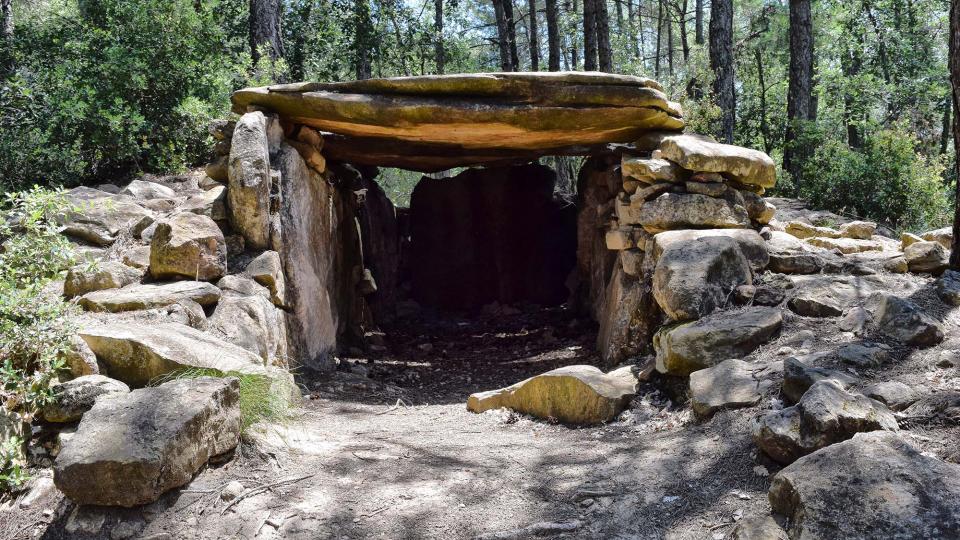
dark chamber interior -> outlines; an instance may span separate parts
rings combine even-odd
[[[422,305],[447,310],[472,310],[494,302],[504,304],[529,303],[547,306],[561,304],[569,298],[568,278],[576,263],[576,206],[555,195],[556,174],[548,167],[536,164],[520,166],[467,170],[451,178],[422,178],[413,191],[409,210],[401,224],[401,229],[407,229],[410,244],[404,249],[403,280],[410,283],[410,296]]]

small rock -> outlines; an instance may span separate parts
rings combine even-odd
[[[71,513],[68,518],[64,528],[66,532],[73,535],[77,534],[94,535],[100,532],[106,520],[106,516],[100,508],[77,505]]]
[[[242,495],[245,491],[244,485],[238,481],[230,481],[223,489],[220,493],[220,498],[224,501],[231,501]]]
[[[774,517],[769,516],[759,516],[741,520],[733,530],[728,538],[731,540],[789,540],[787,533]]]
[[[917,235],[905,232],[901,234],[901,251],[905,251],[907,247],[915,243],[924,241],[924,239]]]
[[[837,352],[842,361],[860,367],[870,368],[879,366],[886,362],[889,358],[888,353],[878,346],[864,343],[853,343],[842,346]]]
[[[86,375],[71,380],[54,387],[52,399],[40,410],[45,421],[61,423],[77,421],[91,408],[99,398],[112,395],[129,393],[130,388],[122,382],[100,375]]]
[[[137,519],[136,520],[122,521],[113,526],[113,527],[110,531],[110,536],[111,540],[125,540],[136,537],[145,526],[145,521]]]
[[[920,235],[924,241],[931,241],[939,243],[942,247],[948,251],[952,249],[953,233],[952,226],[925,232]]]
[[[863,394],[869,397],[885,404],[893,411],[901,411],[908,407],[920,398],[924,393],[902,382],[888,381],[873,384],[866,387],[862,390]]]
[[[193,279],[199,281],[213,281],[224,275],[227,270],[227,252],[224,236],[215,222],[208,217],[188,212],[184,212],[158,224],[157,231],[151,243],[150,273],[154,278]]]
[[[119,288],[137,282],[141,279],[143,272],[117,261],[104,261],[89,265],[81,265],[73,267],[68,271],[64,283],[64,297],[73,298],[94,291]]]
[[[916,273],[928,273],[939,274],[947,267],[949,255],[949,251],[937,242],[923,241],[914,243],[907,247],[904,251],[904,257],[907,262],[910,271]]]
[[[800,239],[805,239],[817,237],[820,238],[832,238],[834,239],[842,237],[840,231],[827,227],[820,227],[799,221],[789,221],[784,226],[785,232]]]
[[[824,354],[814,354],[799,358],[792,357],[784,360],[782,394],[790,404],[798,402],[811,386],[820,380],[832,380],[837,382],[845,389],[858,382],[857,378],[843,372],[812,366],[807,364],[827,355]]]
[[[936,366],[942,368],[951,368],[960,365],[960,351],[954,350],[944,350],[939,353],[936,362]]]
[[[176,197],[176,192],[170,188],[157,183],[140,180],[134,180],[123,189],[120,194],[125,195],[129,195],[141,200],[158,199],[168,199]]]
[[[167,284],[133,284],[120,289],[114,289],[91,292],[86,294],[80,299],[79,303],[86,311],[103,312],[119,312],[143,310],[165,307],[186,300],[192,301],[204,306],[209,306],[217,303],[221,297],[221,290],[209,283],[200,281],[181,281]]]
[[[283,269],[279,254],[275,251],[266,251],[251,261],[247,266],[245,272],[257,282],[269,289],[271,293],[271,299],[274,304],[281,307],[285,305],[286,287]]]
[[[843,254],[850,254],[871,251],[883,251],[883,244],[877,241],[869,240],[860,240],[849,238],[830,238],[812,237],[805,240],[808,244],[829,250],[836,250]]]
[[[859,306],[849,309],[839,322],[838,325],[841,330],[847,332],[860,333],[869,321],[870,319],[870,313],[865,309]]]
[[[877,224],[873,222],[863,221],[853,221],[841,225],[839,231],[842,236],[847,238],[867,240],[871,239],[877,228]]]
[[[697,415],[706,419],[719,410],[748,407],[758,403],[766,389],[772,385],[772,381],[761,376],[762,372],[768,369],[765,365],[752,364],[736,359],[729,359],[709,368],[693,372],[690,376],[689,384],[692,408]]]
[[[960,306],[960,272],[952,270],[946,270],[936,282],[936,291],[939,298],[944,302],[952,306]]]
[[[886,293],[878,292],[871,297],[869,302],[873,313],[874,326],[882,333],[905,344],[923,347],[935,345],[944,339],[944,334],[940,324],[923,312],[919,306],[908,300]]]

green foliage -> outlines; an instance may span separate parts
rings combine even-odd
[[[240,380],[240,407],[242,422],[241,428],[243,432],[252,425],[259,422],[276,423],[285,421],[289,417],[290,404],[288,394],[289,389],[265,376],[231,371],[223,372],[214,369],[190,368],[172,372],[151,381],[153,387],[173,380],[188,379],[203,377],[234,377]]]
[[[34,415],[51,397],[50,383],[64,366],[63,356],[70,350],[70,337],[73,332],[73,307],[63,302],[57,292],[46,289],[51,280],[59,277],[74,261],[70,244],[58,232],[57,217],[70,209],[62,193],[35,187],[29,191],[8,194],[2,202],[3,219],[0,223],[0,237],[3,241],[0,257],[0,405],[30,421]],[[5,445],[0,453],[0,490],[14,488],[23,477],[18,464],[11,461],[14,447]]]
[[[0,442],[0,493],[11,491],[18,489],[25,484],[29,477],[24,467],[22,449],[24,441],[20,437],[14,436]]]
[[[900,125],[892,129],[880,130],[870,136],[862,150],[850,149],[844,142],[832,140],[824,143],[805,164],[803,184],[795,186],[799,195],[816,207],[882,221],[899,230],[920,230],[942,226],[948,221],[949,191],[942,179],[944,164],[942,159],[926,157],[918,152],[919,140]]]

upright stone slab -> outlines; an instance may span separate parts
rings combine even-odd
[[[248,247],[255,249],[265,249],[269,246],[270,194],[271,177],[270,172],[270,156],[267,133],[266,117],[260,112],[251,112],[243,115],[237,123],[232,140],[228,170],[229,182],[227,194],[228,210],[231,225],[244,237]]]

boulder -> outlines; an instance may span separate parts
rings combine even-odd
[[[126,195],[112,194],[88,187],[77,187],[66,192],[66,198],[72,206],[71,211],[62,216],[61,220],[63,233],[98,246],[111,246],[120,232],[127,229],[145,217],[151,216],[152,212],[138,203],[136,199]]]
[[[914,403],[924,395],[923,391],[919,389],[897,381],[886,381],[869,385],[862,390],[863,394],[884,404],[894,411],[902,411]]]
[[[740,195],[744,201],[744,205],[751,220],[762,225],[766,225],[774,218],[776,211],[776,207],[767,201],[759,194],[745,190],[741,190]]]
[[[869,240],[863,240],[841,237],[843,238],[830,238],[812,237],[804,240],[811,245],[830,250],[836,250],[844,254],[850,254],[871,251],[883,251],[883,244],[877,241]]]
[[[800,275],[817,274],[823,270],[825,263],[822,258],[812,253],[798,253],[770,252],[769,259],[768,269],[773,272],[785,274],[796,274]]]
[[[925,419],[926,423],[941,424],[948,426],[960,426],[960,390],[947,390],[933,393],[923,396],[903,410],[904,417]]]
[[[124,394],[129,392],[130,388],[124,383],[114,379],[100,375],[85,375],[53,387],[53,393],[51,401],[44,405],[41,411],[42,418],[47,421],[61,423],[78,421],[91,408],[100,397],[116,394]]]
[[[213,281],[224,275],[227,270],[227,252],[224,237],[216,223],[208,217],[187,212],[177,214],[168,220],[158,224],[157,231],[151,243],[150,274],[157,279],[193,279],[201,281]]]
[[[658,372],[674,375],[688,375],[695,371],[715,365],[726,359],[744,357],[777,334],[782,326],[782,314],[778,308],[752,307],[736,311],[717,312],[692,323],[683,323],[662,328],[654,337]]]
[[[809,364],[826,355],[820,354],[812,354],[799,357],[789,357],[784,360],[783,379],[781,393],[787,403],[797,403],[812,385],[823,380],[830,380],[839,384],[841,388],[846,389],[859,382],[858,378],[843,372],[811,365]]]
[[[874,222],[864,221],[853,221],[845,223],[840,226],[839,231],[843,237],[854,239],[868,240],[872,238],[878,225]]]
[[[924,239],[917,235],[907,232],[901,233],[901,251],[904,251],[906,248],[914,243],[924,241]]]
[[[90,292],[123,287],[139,281],[143,275],[142,271],[117,261],[104,261],[91,265],[79,265],[69,269],[64,282],[64,297],[73,298]]]
[[[268,288],[271,294],[271,299],[274,304],[281,307],[285,305],[285,289],[286,291],[285,279],[281,261],[278,253],[274,251],[265,251],[250,262],[244,272],[258,283]]]
[[[889,355],[885,349],[878,345],[866,343],[851,343],[843,346],[838,349],[837,354],[842,361],[848,364],[863,368],[873,368],[878,367],[889,360]]]
[[[472,394],[467,403],[468,410],[478,413],[497,408],[507,408],[543,419],[552,419],[571,424],[597,424],[611,421],[628,405],[636,392],[636,385],[622,377],[605,374],[594,366],[576,365],[556,369],[533,377],[502,389]]]
[[[284,313],[280,310],[268,299],[261,296],[244,296],[233,293],[228,293],[223,296],[209,320],[210,332],[224,340],[259,356],[264,363],[275,365],[287,365],[286,327]]]
[[[190,197],[180,205],[179,210],[206,216],[216,221],[222,221],[227,219],[226,206],[226,186],[219,185],[210,188],[201,194],[194,195]]]
[[[938,229],[926,232],[920,235],[923,240],[936,242],[949,252],[952,248],[953,236],[953,232],[951,227],[946,227],[944,228]]]
[[[123,264],[139,270],[147,270],[150,262],[150,255],[151,251],[150,246],[134,246],[123,253],[122,260]]]
[[[934,346],[944,340],[944,334],[941,325],[931,317],[923,312],[919,306],[911,301],[886,293],[878,292],[871,297],[869,302],[874,326],[881,333],[904,344],[921,347]]]
[[[866,297],[875,290],[886,287],[888,283],[870,277],[827,275],[797,276],[791,277],[791,281],[794,285],[794,292],[788,303],[789,308],[799,315],[813,317],[834,317],[842,315],[847,309],[861,305],[866,301]]]
[[[61,354],[66,367],[73,377],[79,377],[87,375],[95,375],[100,373],[100,369],[95,355],[86,342],[74,333],[69,339],[69,347]]]
[[[598,315],[599,328],[597,336],[597,348],[604,361],[609,364],[620,363],[628,358],[648,353],[651,336],[662,318],[652,293],[650,285],[641,280],[628,276],[621,264],[614,267],[600,307]]]
[[[637,215],[637,222],[649,232],[656,233],[669,230],[684,229],[727,228],[750,228],[750,220],[745,208],[726,199],[715,198],[698,194],[666,193],[643,204]]]
[[[258,283],[251,278],[243,275],[228,275],[220,279],[217,283],[217,287],[223,291],[231,291],[244,296],[261,296],[265,298],[270,298],[270,291],[264,286]]]
[[[708,418],[721,409],[734,409],[752,406],[759,402],[763,394],[774,383],[762,377],[762,372],[768,370],[768,366],[761,364],[753,364],[736,359],[728,359],[714,366],[691,373],[689,383],[691,404],[695,413],[702,418]]]
[[[946,270],[937,281],[935,287],[938,297],[944,302],[952,306],[960,306],[960,272],[952,270]]]
[[[841,238],[841,233],[835,229],[827,227],[816,226],[800,221],[789,221],[784,226],[785,232],[797,238],[806,239],[815,237],[820,238]]]
[[[751,518],[746,518],[739,521],[730,534],[729,540],[789,540],[789,537],[779,522],[773,516],[765,515]]]
[[[721,173],[741,183],[766,188],[774,187],[776,180],[776,168],[772,159],[763,152],[731,145],[718,143],[707,137],[692,135],[677,135],[664,138],[660,146],[660,151],[665,159],[675,162],[685,169],[692,171],[714,172]]]
[[[960,538],[960,467],[922,454],[894,432],[863,433],[798,460],[774,476],[769,492],[769,500],[772,510],[790,519],[790,538],[818,539],[841,538]]]
[[[690,174],[672,162],[664,159],[645,158],[623,155],[621,162],[621,169],[623,176],[633,178],[649,184],[653,184],[658,181],[663,182],[681,182]]]
[[[215,305],[219,300],[221,295],[221,290],[208,282],[186,281],[163,284],[134,284],[123,288],[99,291],[89,293],[80,298],[79,303],[85,310],[99,312],[119,312],[152,309],[167,306],[185,300],[191,300],[203,306]]]
[[[159,199],[172,199],[177,196],[176,192],[172,189],[161,184],[153,182],[140,180],[134,180],[118,193],[124,195],[128,195],[140,200]]]
[[[761,271],[766,267],[769,261],[768,247],[762,237],[755,231],[751,229],[705,229],[701,230],[680,230],[664,231],[653,236],[653,257],[656,262],[664,250],[676,244],[686,244],[702,238],[725,237],[734,240],[754,271]]]
[[[893,414],[881,403],[862,395],[846,392],[837,381],[825,380],[814,383],[796,405],[772,412],[760,420],[753,438],[758,447],[773,460],[785,464],[791,463],[802,456],[833,444],[853,437],[856,433],[879,430],[898,431],[899,427]]]
[[[695,320],[724,307],[729,299],[732,291],[738,286],[752,283],[751,269],[747,260],[734,240],[720,236],[698,238],[686,243],[675,242],[660,253],[653,275],[653,294],[659,305],[668,316],[677,321]]]
[[[902,274],[909,271],[909,266],[906,260],[903,256],[895,256],[884,261],[882,266],[884,270],[893,273]]]
[[[156,387],[145,388],[115,397],[99,400],[84,416],[76,433],[58,456],[54,468],[54,482],[63,493],[77,504],[132,507],[155,501],[165,492],[185,484],[213,457],[230,451],[238,444],[241,424],[239,379],[202,377],[171,381]]]
[[[949,254],[949,250],[943,247],[940,243],[933,241],[921,241],[909,245],[904,251],[904,255],[910,271],[916,273],[929,273],[938,274],[944,271],[948,264]]]
[[[79,334],[107,369],[111,376],[134,387],[139,387],[149,384],[152,380],[178,370],[195,368],[215,370],[221,373],[237,372],[258,375],[273,376],[274,372],[265,368],[263,359],[255,354],[208,334],[178,323],[167,323],[147,325],[126,323],[84,328]]]
[[[227,202],[230,222],[234,229],[243,235],[250,248],[257,249],[268,248],[270,235],[270,192],[271,186],[270,159],[267,135],[267,121],[263,113],[258,111],[244,114],[237,123],[234,133],[229,157]]]

